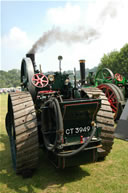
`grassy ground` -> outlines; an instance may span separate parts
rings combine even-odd
[[[61,171],[54,168],[41,151],[40,154],[40,159],[38,168],[33,177],[28,179],[24,179],[20,176],[16,175],[12,168],[8,137],[6,133],[4,121],[6,112],[7,104],[7,95],[0,95],[0,193],[128,193],[128,144],[127,142],[115,139],[112,151],[107,157],[105,161],[96,163],[83,165],[79,167],[66,169]]]

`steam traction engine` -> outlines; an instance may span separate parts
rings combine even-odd
[[[128,98],[128,81],[125,77],[118,73],[114,74],[113,73],[110,69],[106,68],[103,68],[97,72],[95,76],[91,74],[90,75],[88,78],[88,81],[93,85],[94,85],[103,91],[108,99],[109,102],[111,106],[112,110],[114,114],[114,119],[117,120],[118,120],[122,112]]]
[[[26,174],[36,168],[38,163],[38,156],[39,147],[42,147],[47,156],[56,167],[63,168],[87,163],[96,161],[100,158],[103,158],[108,155],[112,147],[113,142],[114,124],[112,111],[109,103],[104,93],[97,88],[84,88],[78,89],[76,86],[76,82],[72,85],[69,78],[69,74],[61,73],[61,63],[62,57],[58,57],[60,64],[60,71],[53,74],[44,74],[40,71],[36,69],[34,54],[27,54],[25,58],[22,60],[21,67],[21,78],[22,92],[16,93],[10,93],[8,97],[8,111],[6,117],[6,128],[10,140],[10,144],[13,166],[17,174]],[[81,80],[84,81],[85,75],[85,67],[84,60],[80,60]]]
[[[125,77],[118,73],[115,74],[115,76],[111,70],[107,68],[103,68],[103,69],[98,71],[95,78],[95,85],[104,92],[111,106],[112,110],[114,114],[114,118],[117,122],[118,119],[117,126],[114,136],[117,138],[119,138],[128,141],[128,81]]]

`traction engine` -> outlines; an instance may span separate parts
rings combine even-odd
[[[128,98],[128,81],[125,77],[118,73],[115,74],[115,76],[111,70],[107,68],[104,68],[100,70],[96,73],[96,75],[90,73],[88,77],[87,78],[88,86],[93,86],[97,87],[103,91],[108,99],[109,102],[111,106],[112,110],[114,114],[114,120],[118,120],[119,119],[125,105]]]
[[[110,104],[113,112],[114,118],[114,119],[117,123],[117,124],[114,135],[117,138],[122,139],[128,141],[128,81],[125,77],[118,73],[115,74],[115,76],[111,70],[107,68],[104,68],[100,70],[95,75],[91,72],[90,72],[88,77],[87,78],[87,84],[84,84],[85,87],[94,86],[92,87],[97,87],[102,90],[106,97],[107,97],[108,101]]]
[[[98,88],[76,88],[76,81],[72,86],[70,79],[70,75],[61,72],[61,63],[62,57],[58,56],[60,69],[59,72],[49,73],[44,74],[41,69],[37,70],[34,57],[34,54],[27,54],[25,58],[22,60],[21,67],[21,81],[22,91],[17,93],[10,93],[8,96],[8,111],[6,117],[6,129],[9,136],[13,167],[17,174],[26,174],[37,168],[39,156],[39,148],[42,148],[50,161],[58,168],[62,168],[74,166],[96,161],[107,156],[111,149],[113,144],[114,132],[114,121],[111,107],[104,93]],[[85,76],[84,60],[80,60],[81,76],[83,80]]]

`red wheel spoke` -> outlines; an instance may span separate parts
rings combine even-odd
[[[115,113],[118,111],[113,109],[111,110]]]
[[[48,81],[44,80],[41,82],[45,82],[48,83],[46,82]]]
[[[110,94],[109,95],[110,90],[107,88],[106,91],[107,89],[107,93],[106,94],[108,98]]]
[[[113,105],[113,103],[111,105],[116,111],[117,109],[117,107]]]
[[[113,92],[109,97],[109,99],[113,98],[114,94]]]
[[[110,95],[109,94],[108,88],[106,88],[105,93],[106,96]]]
[[[31,79],[34,81],[38,81],[38,79]]]
[[[42,81],[45,76],[44,75],[41,77]]]
[[[108,99],[110,96],[110,91],[108,89]]]
[[[40,83],[43,88],[44,86],[42,82],[41,81]]]
[[[38,86],[39,82],[36,82],[35,85]]]

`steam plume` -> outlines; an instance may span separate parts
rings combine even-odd
[[[47,46],[51,45],[52,44],[56,43],[56,41],[65,42],[63,43],[70,44],[76,42],[80,42],[87,41],[87,43],[91,41],[93,40],[91,39],[95,39],[99,37],[99,32],[94,29],[90,29],[86,30],[82,27],[80,27],[76,30],[71,32],[67,31],[61,31],[60,28],[53,28],[50,30],[44,33],[35,43],[30,50],[29,53],[35,53],[41,49],[42,50]]]
[[[40,50],[43,50],[46,46],[50,46],[50,45],[55,43],[58,41],[63,42],[67,44],[69,44],[77,42],[84,42],[89,43],[93,40],[99,38],[101,34],[99,33],[99,29],[102,28],[104,23],[107,18],[107,17],[114,18],[117,16],[117,3],[111,1],[111,0],[107,2],[107,3],[102,9],[99,14],[98,20],[96,23],[100,25],[97,25],[96,29],[92,28],[86,29],[83,27],[78,27],[78,29],[73,31],[63,31],[59,29],[61,28],[53,28],[50,30],[44,33],[35,43],[30,50],[29,53],[35,53]]]

